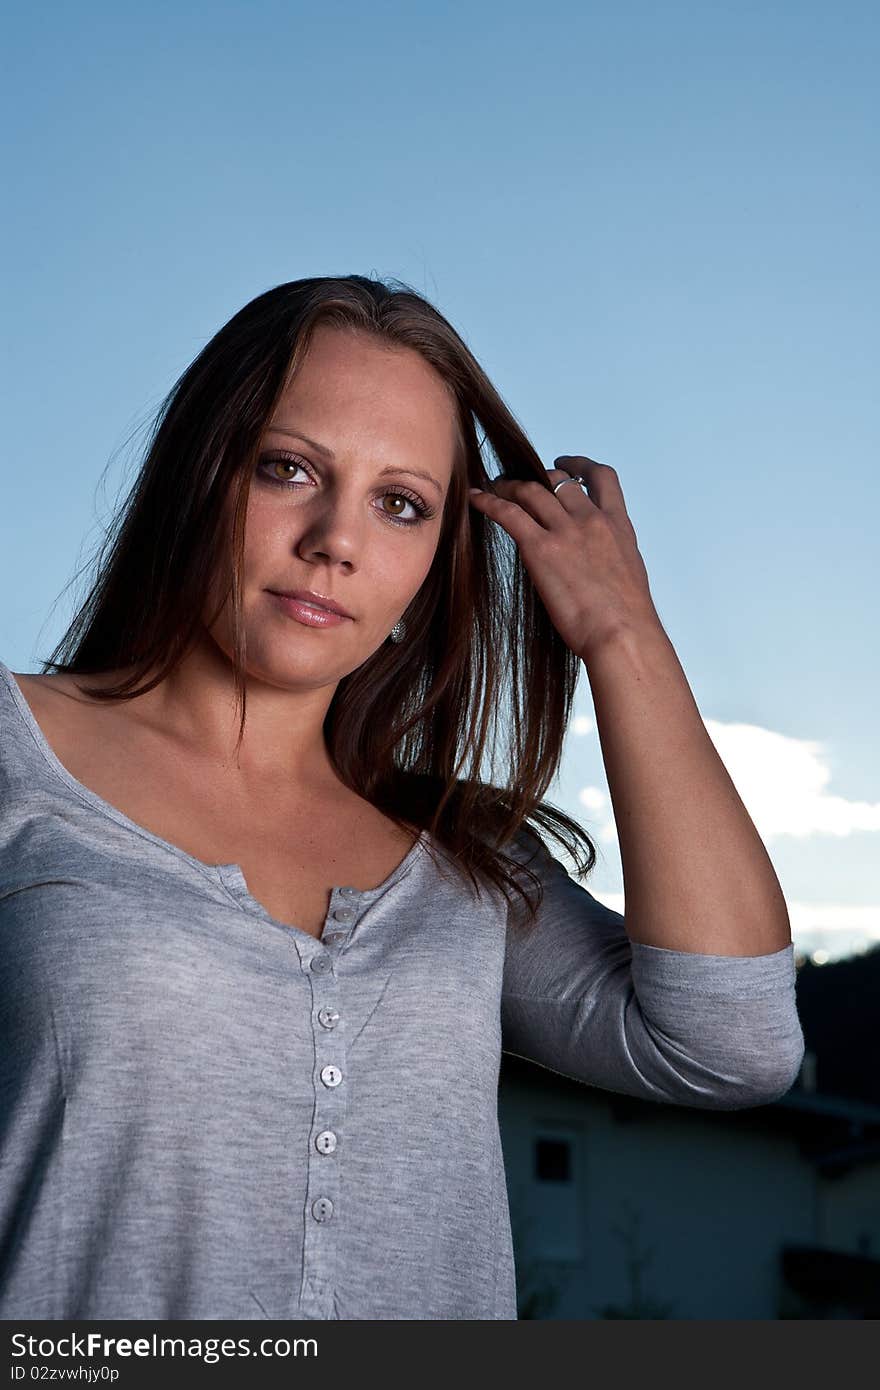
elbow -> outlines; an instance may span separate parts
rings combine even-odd
[[[778,1059],[772,1083],[766,1094],[766,1098],[762,1103],[771,1103],[780,1099],[788,1093],[796,1083],[800,1075],[805,1054],[805,1043],[802,1033],[786,1053]]]
[[[730,1078],[729,1082],[718,1095],[718,1107],[731,1110],[762,1106],[777,1102],[791,1090],[799,1077],[805,1053],[804,1039],[801,1034],[798,1039],[766,1056],[758,1062],[752,1057],[748,1066],[736,1079]]]

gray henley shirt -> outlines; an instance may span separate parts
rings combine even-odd
[[[0,661],[0,1318],[9,1319],[516,1319],[515,1270],[497,1100],[501,1052],[508,1051],[591,1086],[684,1106],[726,1111],[771,1102],[793,1085],[803,1056],[792,945],[766,956],[730,957],[668,950],[629,941],[622,916],[603,905],[521,832],[509,851],[540,873],[545,894],[536,928],[522,936],[512,925],[500,891],[475,896],[466,879],[431,860],[426,832],[377,889],[334,886],[321,939],[276,920],[253,898],[238,864],[208,865],[139,826],[74,778],[55,756],[10,669]]]

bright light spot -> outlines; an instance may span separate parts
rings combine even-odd
[[[601,788],[591,785],[581,789],[578,795],[578,798],[582,805],[591,810],[599,810],[607,806],[608,798]]]

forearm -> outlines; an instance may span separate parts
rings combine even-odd
[[[659,623],[635,630],[621,631],[585,658],[620,847],[625,893],[625,926],[631,939],[649,945],[686,952],[738,956],[769,954],[791,944],[790,924],[782,890],[765,848],[707,732],[675,650]]]

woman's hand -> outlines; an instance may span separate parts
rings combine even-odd
[[[647,626],[663,629],[649,590],[648,577],[626,509],[620,482],[614,468],[582,456],[559,456],[553,463],[564,465],[546,471],[551,487],[568,477],[582,477],[590,490],[588,497],[579,484],[567,484],[555,494],[537,480],[493,480],[492,492],[470,490],[471,503],[511,534],[553,623],[570,649],[586,662],[607,638],[623,630]]]

